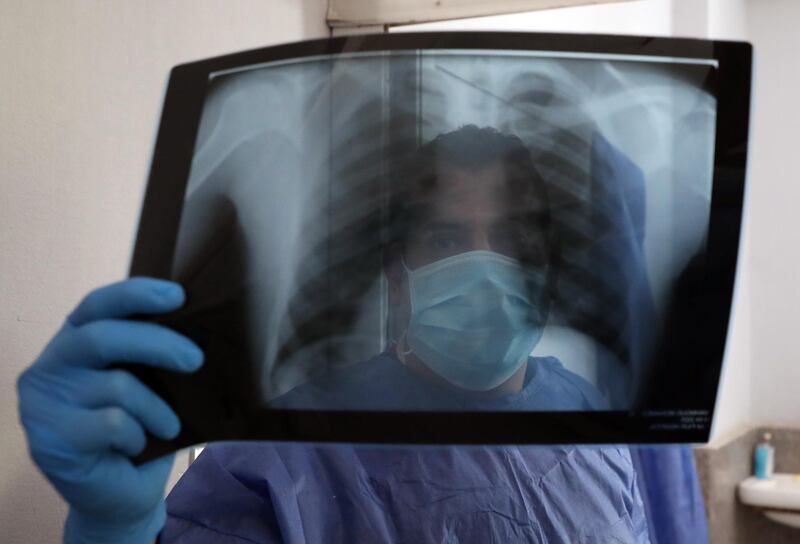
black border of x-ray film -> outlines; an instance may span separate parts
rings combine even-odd
[[[674,355],[676,365],[662,365],[651,378],[635,409],[628,411],[543,412],[363,412],[260,409],[257,413],[234,417],[225,431],[211,434],[186,425],[177,439],[166,443],[150,437],[146,451],[137,459],[143,461],[192,444],[216,440],[253,439],[288,441],[434,444],[491,444],[696,443],[708,440],[712,415],[715,404],[731,310],[742,219],[749,126],[752,58],[751,44],[735,42],[625,36],[514,33],[438,32],[364,35],[292,43],[238,53],[180,65],[171,70],[129,275],[170,278],[185,191],[193,157],[195,141],[211,73],[279,60],[354,52],[435,49],[547,51],[716,60],[719,65],[710,89],[717,99],[713,182],[706,257],[702,277],[691,288],[684,312],[690,317]],[[130,365],[129,369],[152,388],[163,395],[165,382],[179,380],[180,386],[191,392],[193,380],[168,372]],[[691,420],[694,413],[701,416],[696,425],[674,425],[682,418]],[[180,403],[164,395],[180,415]]]

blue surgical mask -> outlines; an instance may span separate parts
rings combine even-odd
[[[526,270],[517,260],[489,251],[473,251],[452,256],[412,270],[403,263],[408,276],[411,310],[407,339],[410,350],[434,372],[449,382],[466,390],[487,391],[505,382],[522,366],[541,337],[547,317],[545,298],[546,275],[542,272]]]

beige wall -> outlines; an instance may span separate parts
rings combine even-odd
[[[125,277],[168,70],[177,63],[263,45],[328,35],[324,22],[325,0],[243,0],[49,1],[3,0],[0,4],[0,248],[0,470],[0,540],[5,543],[59,542],[65,506],[29,462],[17,417],[15,378],[35,357],[67,313],[90,288]]]

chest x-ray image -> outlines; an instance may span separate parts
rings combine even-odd
[[[713,403],[719,367],[712,364],[705,375],[692,356],[692,335],[675,323],[685,323],[686,305],[679,300],[706,272],[717,117],[716,64],[715,60],[495,49],[423,48],[308,55],[208,72],[168,275],[186,286],[190,303],[174,324],[210,350],[206,388],[238,392],[221,402],[209,393],[205,416],[224,405],[232,422],[252,411],[443,412],[619,412],[697,409],[698,421],[707,430],[709,397]],[[690,366],[701,386],[684,388],[684,400],[662,399],[653,383],[685,376]],[[184,394],[178,385],[169,392],[178,404]]]

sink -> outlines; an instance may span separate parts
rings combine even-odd
[[[738,487],[740,501],[744,504],[761,509],[766,516],[774,521],[798,528],[800,528],[800,475],[780,473],[775,473],[771,479],[761,479],[750,477],[740,482]]]

